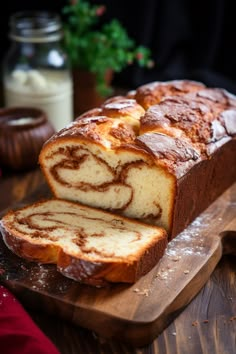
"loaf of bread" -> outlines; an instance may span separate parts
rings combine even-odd
[[[227,188],[236,180],[236,97],[222,89],[205,87],[201,82],[184,81],[155,82],[140,87],[124,96],[113,97],[105,102],[102,106],[86,112],[47,141],[40,152],[39,160],[42,170],[53,193],[58,198],[74,201],[97,208],[108,210],[121,215],[166,228],[170,240],[180,232]]]
[[[11,211],[4,216],[1,221],[1,230],[4,241],[11,251],[19,256],[32,261],[57,264],[58,270],[64,275],[80,282],[102,287],[108,282],[119,282],[132,283],[152,269],[163,255],[167,242],[167,235],[163,229],[137,222],[103,211],[98,210],[67,201],[52,199],[35,203],[15,211]]]

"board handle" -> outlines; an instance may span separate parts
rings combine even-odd
[[[227,225],[227,229],[220,233],[219,237],[220,236],[223,248],[222,253],[225,255],[229,254],[236,255],[236,217]]]

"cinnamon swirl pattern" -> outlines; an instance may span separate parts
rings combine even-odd
[[[162,229],[131,221],[122,217],[66,201],[58,200],[49,200],[37,203],[7,214],[1,221],[1,227],[4,240],[7,246],[17,255],[33,261],[44,263],[57,263],[58,270],[66,276],[79,281],[101,286],[105,281],[124,282],[134,282],[156,264],[162,255],[166,246],[167,240],[166,234]],[[153,259],[148,262],[148,266],[143,266],[141,262],[147,257],[149,252]]]

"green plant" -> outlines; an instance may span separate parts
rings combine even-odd
[[[112,20],[108,23],[99,26],[99,20],[105,10],[105,6],[101,5],[92,5],[88,2],[83,0],[72,0],[62,10],[63,17],[64,37],[64,46],[70,60],[73,69],[78,68],[93,72],[96,76],[96,87],[98,92],[104,96],[111,93],[111,89],[105,81],[104,77],[107,70],[110,69],[115,72],[120,72],[129,65],[135,62],[142,67],[153,67],[153,62],[150,58],[150,50],[143,46],[136,46],[134,41],[128,35],[126,30],[117,19]]]

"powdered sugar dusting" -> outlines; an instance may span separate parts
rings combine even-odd
[[[124,109],[131,107],[134,107],[136,101],[132,99],[124,99],[126,100],[117,101],[105,104],[104,107],[107,109],[115,109],[119,110]]]
[[[29,273],[27,279],[31,282],[31,286],[35,291],[46,292],[51,292],[54,294],[63,293],[68,290],[69,285],[70,287],[71,281],[63,276],[58,272],[57,273],[55,265],[37,264],[39,265],[34,265],[29,271]]]
[[[223,221],[221,217],[217,217],[218,212],[215,210],[216,215],[212,215],[212,212],[202,214],[193,221],[188,227],[169,243],[164,255],[156,267],[153,271],[153,278],[151,282],[149,280],[149,287],[147,284],[145,280],[144,280],[137,284],[139,291],[132,290],[137,294],[142,295],[150,294],[158,288],[160,290],[160,286],[158,287],[158,282],[162,283],[161,289],[163,289],[163,283],[166,286],[165,291],[171,291],[173,284],[176,284],[175,280],[178,279],[181,284],[188,283],[201,266],[207,259],[208,255],[211,251],[212,244],[211,239],[208,235],[206,238],[206,232],[209,228],[209,225],[214,221],[215,229],[219,229]]]
[[[177,256],[182,257],[190,255],[196,255],[194,256],[204,257],[206,252],[204,241],[203,231],[207,228],[212,220],[212,214],[205,213],[201,215],[194,220],[191,225],[182,232],[174,239],[170,242],[168,246],[166,252],[166,256],[173,257]],[[218,220],[220,221],[223,220],[219,218]]]

